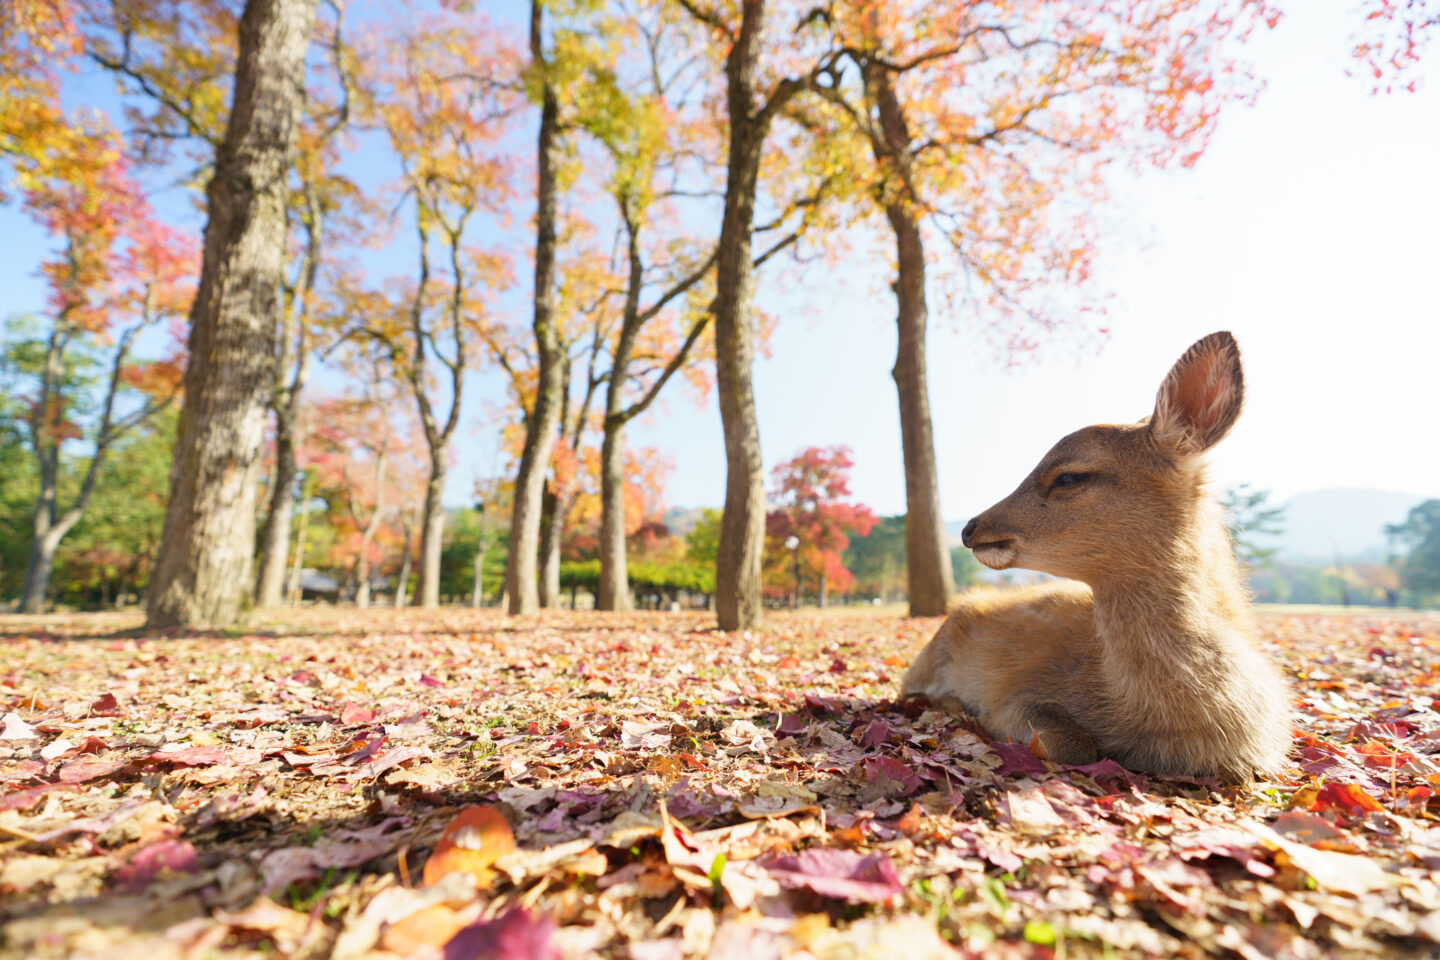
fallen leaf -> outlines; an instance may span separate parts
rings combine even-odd
[[[515,849],[514,835],[504,816],[492,806],[478,805],[463,809],[446,828],[424,867],[423,878],[427,885],[436,883],[446,873],[459,872],[471,874],[481,890],[493,883],[496,873],[492,866],[501,858]]]

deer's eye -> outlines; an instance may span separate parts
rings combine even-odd
[[[1078,486],[1088,481],[1091,475],[1086,473],[1063,473],[1055,477],[1051,485],[1051,489],[1055,489]]]

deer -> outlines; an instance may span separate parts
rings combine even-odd
[[[1134,424],[1086,426],[1056,442],[1014,492],[964,525],[961,542],[989,569],[1034,569],[1063,579],[1011,590],[982,589],[963,596],[902,679],[902,697],[924,696],[947,711],[970,715],[995,737],[1029,744],[1038,754],[1064,765],[1087,765],[1105,756],[1137,772],[1240,783],[1278,771],[1285,762],[1290,738],[1290,695],[1278,669],[1262,649],[1221,507],[1208,488],[1207,452],[1234,426],[1243,402],[1243,373],[1238,345],[1230,332],[1221,331],[1202,338],[1186,351],[1160,385],[1152,414]]]

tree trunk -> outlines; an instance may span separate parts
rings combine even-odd
[[[355,598],[356,609],[367,609],[370,605],[370,563],[363,548],[356,567],[357,582]]]
[[[249,604],[254,548],[255,484],[275,361],[270,346],[286,248],[287,183],[304,96],[305,61],[317,0],[247,0],[240,24],[233,100],[225,137],[217,151],[213,175],[207,189],[208,215],[199,288],[192,311],[184,405],[175,449],[161,553],[148,594],[148,627],[218,627],[238,621]]]
[[[413,517],[407,521],[402,519],[405,535],[401,568],[395,594],[394,605],[396,609],[403,609],[406,605],[406,594],[412,567],[413,530],[418,521],[418,517]]]
[[[558,156],[558,99],[548,77],[543,84],[541,118],[537,149],[538,158],[534,308],[533,326],[538,358],[538,378],[534,405],[527,422],[526,438],[516,479],[506,579],[510,614],[529,614],[538,608],[537,557],[543,489],[561,413],[560,400],[564,371],[555,319],[556,167]],[[545,70],[542,47],[542,3],[532,0],[530,43],[533,63]]]
[[[597,605],[599,610],[616,611],[629,609],[631,605],[628,583],[628,566],[625,524],[624,479],[622,458],[624,423],[607,413],[601,455],[602,514],[599,549],[600,565]],[[612,375],[609,403],[618,408],[618,388]]]
[[[33,539],[20,599],[19,612],[29,614],[41,614],[45,613],[47,594],[61,537],[57,528],[51,527]]]
[[[256,582],[255,601],[257,607],[279,607],[284,601],[284,584],[295,497],[295,482],[298,470],[296,462],[294,436],[291,423],[285,417],[277,412],[276,459],[276,473],[271,490],[269,510],[261,534],[261,563]]]
[[[439,607],[440,593],[441,556],[445,516],[442,500],[447,468],[448,450],[447,444],[432,455],[431,474],[427,487],[422,525],[421,558],[416,594],[421,607],[427,609]]]
[[[554,609],[560,606],[560,557],[562,533],[558,495],[548,483],[542,493],[542,506],[539,551],[538,594],[539,606],[543,609]]]
[[[286,593],[286,604],[293,606],[298,605],[303,600],[301,581],[307,548],[311,503],[314,497],[314,470],[307,472],[302,484],[295,552],[293,558],[288,587]]]
[[[828,594],[828,584],[826,574],[822,572],[819,574],[817,596],[817,607],[824,608],[827,606]]]
[[[754,94],[755,62],[764,12],[764,0],[744,0],[741,30],[726,61],[729,140],[726,197],[717,257],[717,290],[714,306],[717,389],[727,456],[726,496],[717,552],[716,601],[719,628],[728,631],[751,628],[759,622],[762,612],[760,585],[765,515],[761,451],[751,378],[754,347],[752,233],[760,157],[767,124],[756,109]]]
[[[488,518],[484,503],[479,510],[479,533],[473,571],[471,605],[473,610],[483,608],[484,568],[484,561],[488,546]]]
[[[926,359],[926,331],[928,320],[925,255],[922,236],[907,172],[911,136],[888,70],[874,64],[865,70],[865,79],[874,96],[880,120],[881,138],[871,140],[876,159],[897,169],[900,182],[883,193],[885,212],[896,238],[898,270],[894,288],[897,300],[898,349],[893,374],[898,393],[907,502],[906,529],[909,616],[940,616],[946,614],[955,586],[943,527],[928,394]]]

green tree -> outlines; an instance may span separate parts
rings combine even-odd
[[[1421,597],[1432,598],[1440,594],[1440,499],[1430,499],[1411,509],[1404,523],[1385,526],[1385,532],[1404,553],[1400,561],[1402,578],[1406,587]]]
[[[882,598],[892,598],[906,591],[906,516],[902,515],[880,517],[877,523],[865,537],[853,537],[844,555],[844,564],[855,576],[857,592],[873,594]]]
[[[722,517],[721,511],[707,508],[702,510],[701,518],[686,536],[686,559],[694,564],[713,566],[717,555]]]
[[[954,582],[958,588],[970,585],[976,582],[977,575],[982,568],[969,549],[964,547],[955,547],[950,550],[950,557]]]
[[[1277,536],[1284,531],[1284,507],[1273,507],[1269,505],[1270,490],[1253,489],[1248,482],[1226,489],[1222,497],[1222,506],[1237,556],[1245,563],[1255,568],[1272,566],[1277,547],[1262,545],[1267,539]]]

